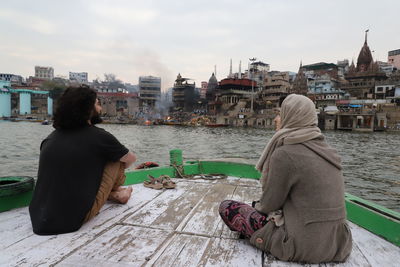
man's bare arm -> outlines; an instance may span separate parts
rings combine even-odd
[[[127,168],[131,166],[136,160],[136,155],[134,153],[130,152],[128,152],[128,153],[124,155],[124,156],[120,158],[120,161],[125,163],[125,168]]]

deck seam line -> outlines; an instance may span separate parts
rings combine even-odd
[[[193,207],[189,212],[182,220],[174,230],[175,231],[179,231],[183,230],[186,226],[187,224],[192,218],[193,217],[189,216],[196,212],[195,211],[199,205],[201,205],[202,202],[210,191],[211,191],[212,188],[210,187],[203,195],[199,201]]]
[[[181,182],[195,183],[208,184],[218,184],[229,185],[236,186],[247,187],[256,188],[260,188],[260,186],[242,184],[226,183],[228,182],[222,183],[215,183],[203,181],[201,181],[194,179],[190,179],[192,180],[188,180],[182,181],[178,180],[178,185]],[[180,178],[172,178],[175,179],[182,179]],[[199,182],[194,182],[194,181],[198,181]]]
[[[217,238],[231,240],[240,240],[240,239],[232,237],[225,237],[218,235],[210,235],[206,234],[189,232],[177,230],[161,228],[161,227],[148,226],[130,223],[129,223],[117,222],[119,223],[115,223],[115,225],[128,226],[138,227],[143,228],[158,230],[170,231],[171,233],[176,234],[182,234],[186,235],[203,237],[210,238]]]

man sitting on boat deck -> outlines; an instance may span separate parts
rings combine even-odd
[[[101,108],[96,92],[87,86],[71,87],[67,89],[58,101],[53,124],[54,130],[41,144],[37,184],[34,193],[29,210],[34,233],[41,235],[60,234],[76,231],[87,221],[96,215],[107,199],[124,204],[130,199],[132,187],[125,188],[120,186],[125,182],[124,169],[130,166],[136,160],[136,156],[125,147],[112,134],[94,125],[101,122],[100,114]]]
[[[231,200],[226,200],[221,203],[219,211],[223,220],[231,230],[240,232],[244,236],[250,239],[250,243],[258,248],[271,254],[281,260],[312,263],[331,262],[344,262],[351,252],[352,244],[352,236],[346,221],[346,215],[344,195],[344,180],[342,174],[341,160],[337,152],[326,143],[320,130],[317,126],[317,116],[314,104],[310,99],[304,96],[291,94],[283,102],[281,108],[281,129],[275,133],[265,148],[256,166],[261,173],[262,194],[259,202],[255,203],[254,208],[246,204]]]

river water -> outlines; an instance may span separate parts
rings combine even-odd
[[[182,149],[186,160],[226,158],[238,157],[249,159],[256,162],[269,138],[273,135],[273,131],[263,129],[247,128],[217,128],[195,127],[163,126],[112,125],[99,125],[113,134],[128,148],[136,153],[138,158],[138,163],[146,161],[154,161],[164,165],[169,164],[169,149]],[[337,149],[343,160],[343,170],[347,192],[400,212],[400,133],[377,132],[373,133],[363,133],[332,131],[324,131],[328,144]],[[37,123],[0,121],[0,176],[23,175],[36,177],[41,141],[53,130],[52,126]]]

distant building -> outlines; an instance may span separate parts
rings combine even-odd
[[[210,102],[215,100],[216,91],[218,87],[218,82],[216,77],[214,73],[213,72],[207,84],[206,97],[206,99]]]
[[[98,92],[97,94],[100,102],[102,106],[102,114],[107,117],[122,116],[135,116],[139,111],[139,102],[138,97],[136,93],[120,92]]]
[[[347,59],[343,59],[345,60],[341,60],[337,61],[338,73],[338,74],[339,79],[344,79],[345,72],[346,73],[347,73],[349,69],[349,60]]]
[[[270,70],[270,65],[261,61],[257,61],[250,64],[250,72],[252,73],[253,71],[257,73],[258,72],[269,72]]]
[[[399,96],[400,95],[396,95],[396,88],[400,88],[400,71],[396,71],[389,75],[389,77],[387,80],[376,82],[375,87],[375,98],[378,99],[389,99],[398,98]]]
[[[228,78],[224,78],[226,79],[221,80],[218,88],[218,92],[217,96],[219,101],[230,106],[237,103],[242,99],[251,99],[252,95],[252,90],[255,86],[255,82],[249,79],[243,78],[245,79]]]
[[[254,88],[255,91],[260,90],[264,87],[265,79],[267,75],[267,74],[270,70],[270,65],[266,63],[259,61],[258,62],[254,62],[249,65],[250,68],[245,76],[246,77],[251,80],[256,81],[256,87],[258,88]]]
[[[267,75],[265,79],[265,84],[264,88],[261,93],[261,97],[267,104],[269,108],[278,107],[280,98],[288,95],[291,86],[290,83],[290,79],[289,72],[270,71]]]
[[[200,97],[201,99],[205,99],[206,97],[207,90],[208,84],[206,81],[202,81],[201,84],[200,93]]]
[[[400,49],[396,49],[398,50],[393,50],[388,52],[388,63],[392,64],[395,67],[399,70],[400,70]]]
[[[1,73],[0,74],[0,80],[12,82],[10,83],[15,84],[20,84],[25,81],[24,80],[22,76],[13,74]]]
[[[69,80],[72,81],[77,81],[75,82],[87,84],[88,82],[88,73],[86,72],[69,72]]]
[[[308,92],[307,96],[316,103],[316,106],[319,107],[336,106],[336,100],[340,99],[346,93],[339,89],[340,84],[338,80],[329,76],[329,74],[324,74],[322,75],[317,75],[313,77],[308,79]]]
[[[165,93],[165,97],[164,101],[170,103],[174,102],[173,101],[173,87],[170,87],[170,89],[169,87]]]
[[[47,81],[47,79],[42,78],[38,78],[31,76],[29,76],[26,80],[27,85],[35,87],[41,87],[43,83]]]
[[[47,67],[39,66],[35,66],[35,78],[37,78],[51,80],[54,78],[54,71],[53,67]]]
[[[177,111],[192,112],[195,108],[197,102],[195,90],[195,83],[188,83],[189,78],[183,78],[179,73],[178,75],[174,85],[173,92],[173,111]]]
[[[389,75],[389,74],[393,73],[396,69],[397,68],[393,65],[389,63],[380,61],[375,62],[378,64],[379,70]]]
[[[307,95],[308,89],[307,78],[304,71],[302,64],[301,62],[300,64],[299,70],[293,82],[293,84],[290,90],[290,93],[300,94],[303,95]]]
[[[373,60],[371,52],[367,42],[367,31],[365,37],[365,41],[357,59],[357,66],[354,65],[354,62],[350,65],[349,70],[345,75],[346,82],[342,82],[341,89],[347,92],[351,97],[359,99],[373,99],[375,92],[375,86],[376,82],[379,82],[387,79],[387,75],[383,72],[379,70],[379,65],[375,62]]]
[[[147,76],[140,76],[139,79],[139,106],[142,111],[148,111],[154,109],[156,101],[159,101],[161,96],[161,78],[159,77]]]
[[[302,66],[302,68],[304,72],[306,77],[312,77],[316,75],[318,76],[326,74],[333,78],[338,78],[338,69],[339,69],[337,65],[332,63],[319,62],[314,64],[306,65]]]

